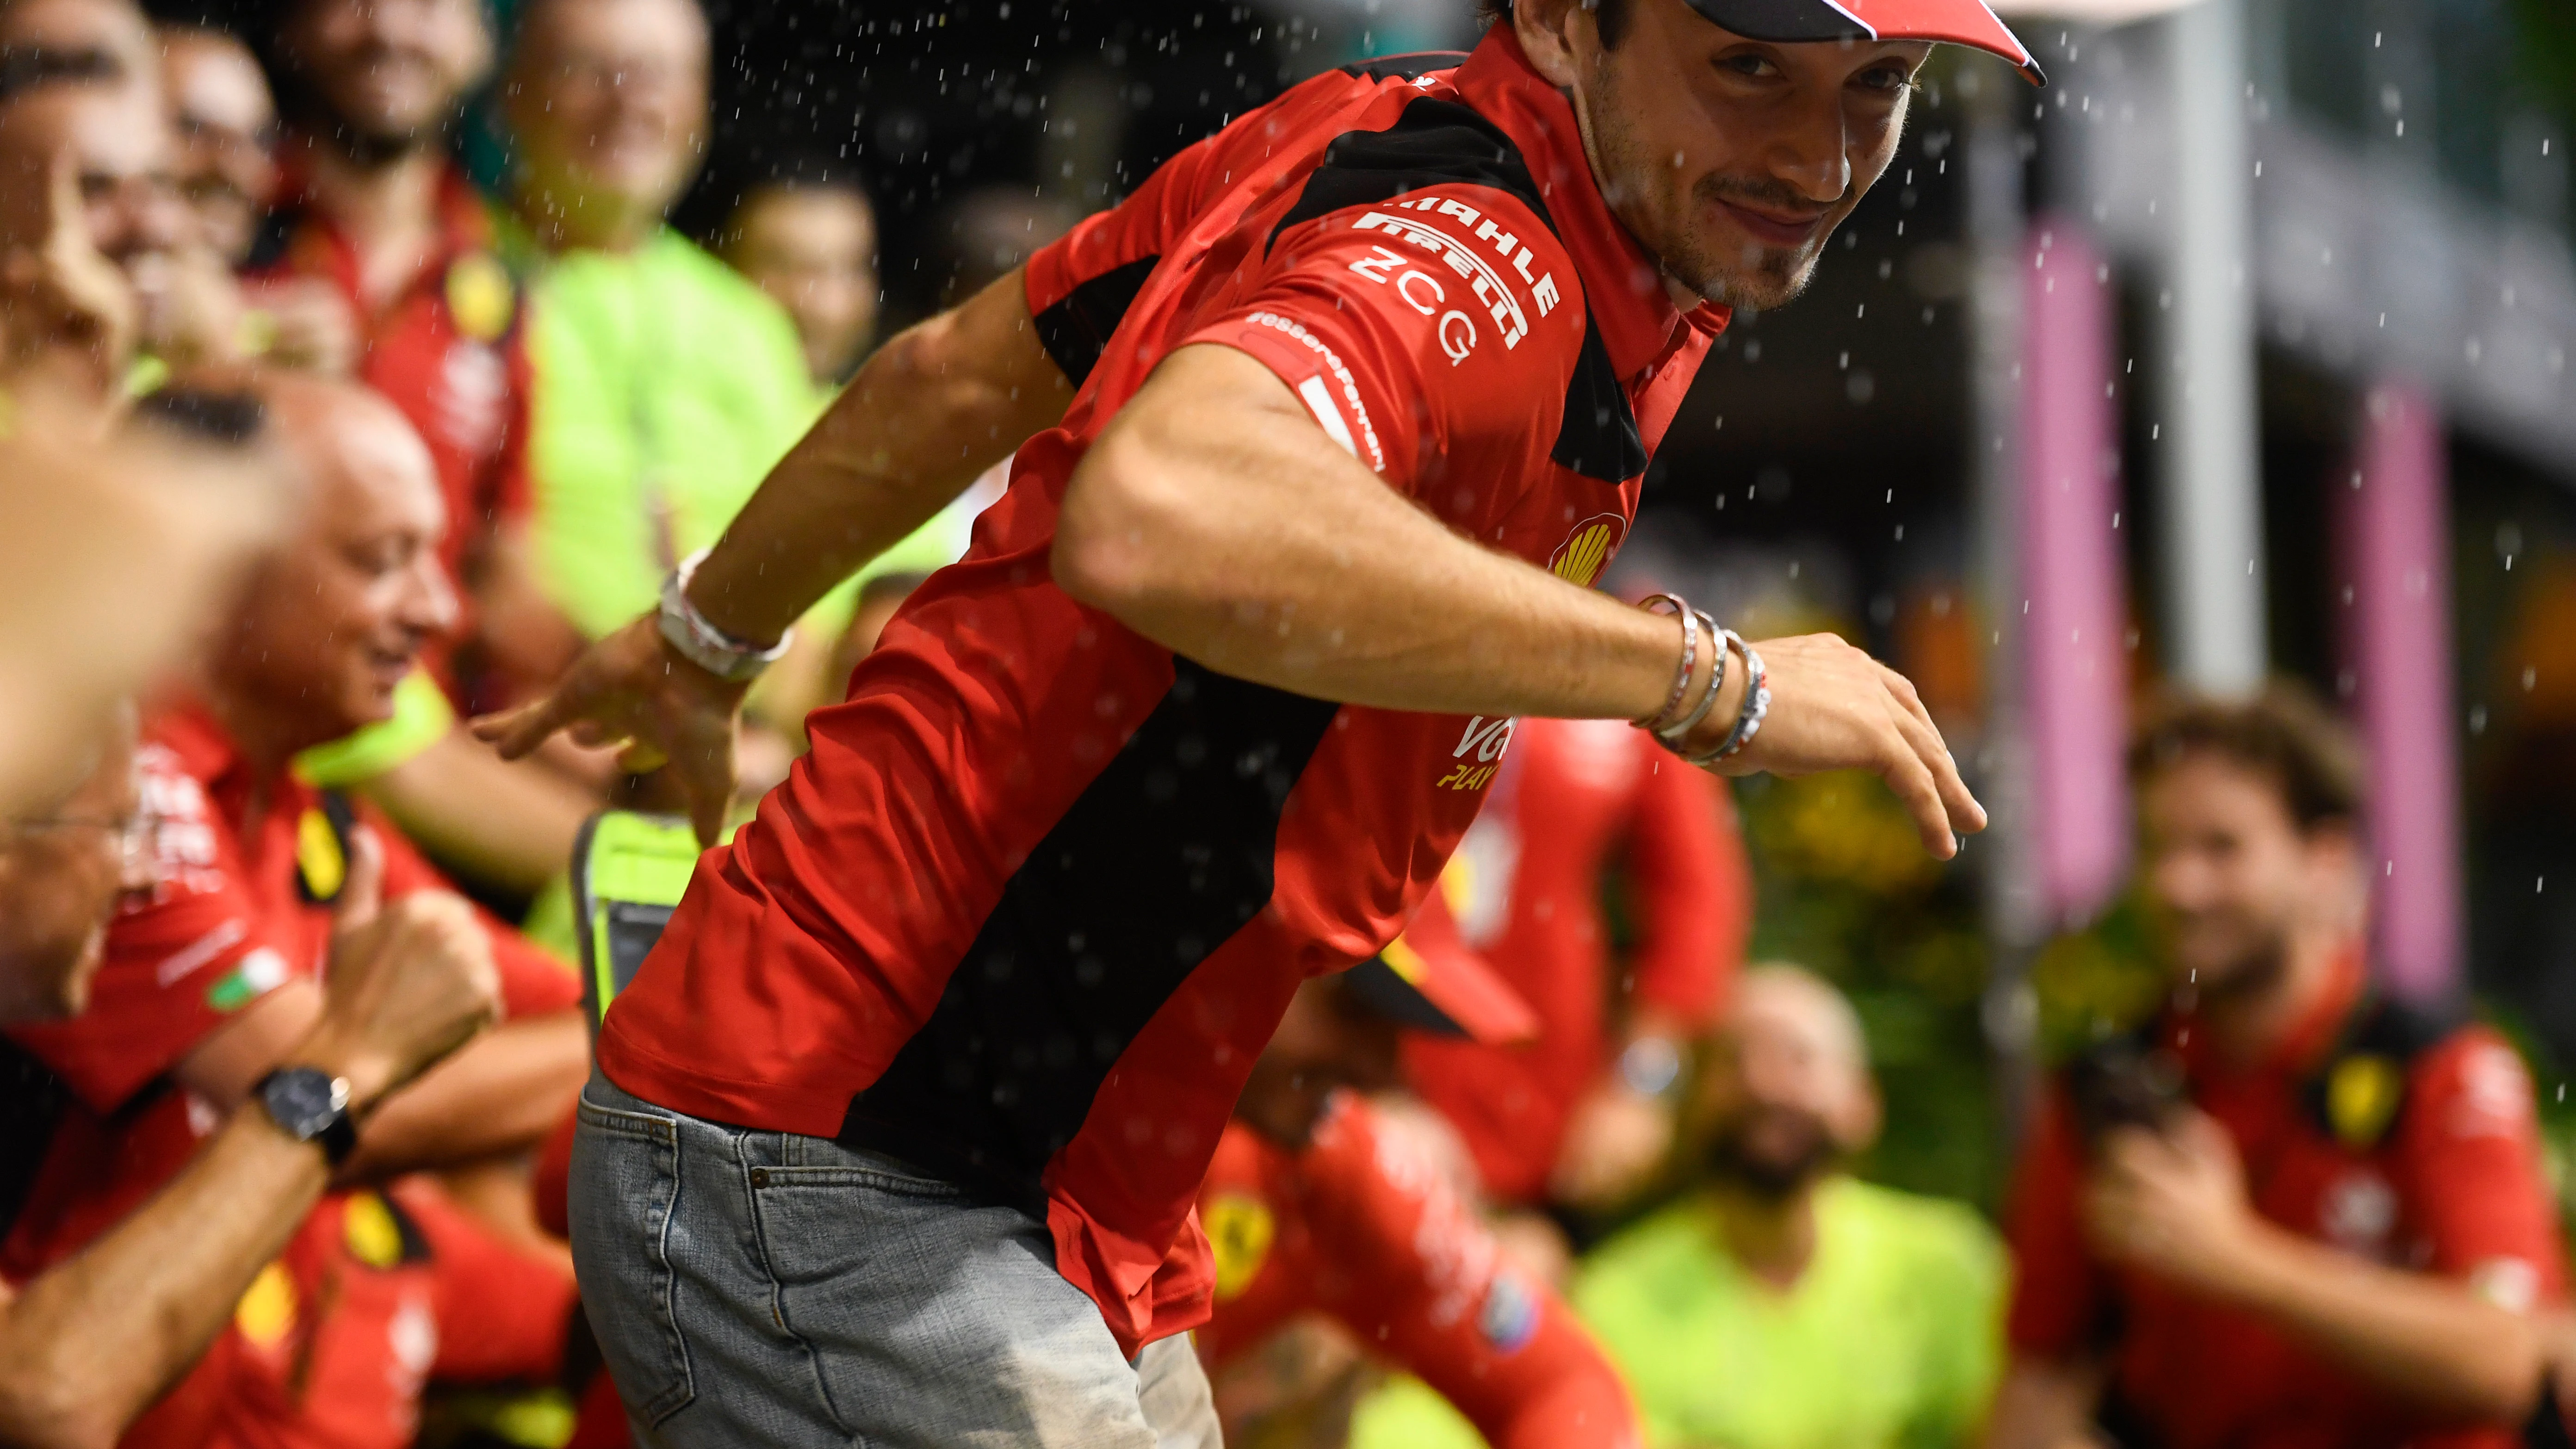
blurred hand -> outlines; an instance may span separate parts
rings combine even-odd
[[[1759,641],[1753,646],[1765,661],[1772,701],[1762,729],[1742,750],[1714,768],[1723,775],[1763,772],[1791,776],[1848,768],[1866,769],[1882,777],[1914,817],[1928,851],[1945,860],[1956,854],[1958,834],[1983,830],[1988,817],[1961,780],[1956,766],[1910,681],[1836,635],[1820,634]],[[1722,742],[1735,723],[1730,696],[1685,743],[1694,753]],[[1735,657],[1730,674],[1741,676],[1743,662]],[[1731,697],[1739,688],[1733,676],[1728,681]]]
[[[655,615],[648,615],[597,642],[581,655],[547,697],[471,722],[474,736],[497,747],[505,759],[523,758],[558,731],[568,731],[575,744],[591,747],[622,746],[618,763],[631,774],[669,766],[682,789],[700,844],[712,847],[719,837],[736,787],[735,734],[746,686],[721,680],[671,650],[660,635]]]
[[[1661,1166],[1673,1143],[1674,1123],[1671,1108],[1659,1099],[1641,1095],[1612,1078],[1598,1083],[1575,1107],[1549,1184],[1551,1197],[1572,1207],[1598,1212],[1616,1207],[1640,1191]]]
[[[2108,1258],[2189,1288],[2218,1291],[2240,1276],[2238,1267],[2257,1244],[2258,1223],[2249,1204],[2241,1161],[2224,1128],[2205,1114],[2185,1108],[2163,1131],[2123,1127],[2107,1134],[2083,1202],[2087,1233],[2095,1248]]]
[[[192,246],[174,252],[152,291],[154,301],[142,309],[143,342],[163,361],[175,368],[242,361],[245,355],[245,302],[239,285],[223,259],[208,247]]]
[[[374,1102],[456,1049],[495,1019],[500,986],[487,935],[464,900],[445,891],[420,891],[388,904],[381,903],[382,851],[370,832],[359,832],[337,908],[325,986],[325,1012],[298,1058],[310,1057],[351,1082],[353,1102]]]
[[[317,278],[295,277],[253,285],[246,291],[247,302],[267,319],[270,332],[268,357],[282,365],[343,377],[354,370],[362,347],[358,322],[342,293]]]
[[[11,226],[14,234],[42,236],[40,244],[11,246],[0,258],[0,343],[5,343],[7,372],[15,374],[37,365],[60,366],[102,397],[114,395],[132,352],[137,324],[137,302],[128,281],[89,241],[73,160],[67,154],[56,157],[44,194],[41,226]]]

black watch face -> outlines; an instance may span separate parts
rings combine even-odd
[[[309,1139],[321,1132],[339,1112],[333,1079],[313,1069],[291,1069],[278,1072],[265,1084],[262,1098],[278,1123],[297,1136]]]

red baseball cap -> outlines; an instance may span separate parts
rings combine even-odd
[[[1981,0],[1686,0],[1697,13],[1722,28],[1748,39],[1781,43],[1845,40],[1922,40],[1962,44],[2001,56],[2016,65],[2034,84],[2044,84],[2046,78],[2026,48]]]
[[[1347,978],[1350,989],[1372,1009],[1406,1026],[1489,1044],[1511,1044],[1534,1039],[1540,1026],[1534,1010],[1463,939],[1436,887],[1403,931],[1372,958],[1351,969]]]

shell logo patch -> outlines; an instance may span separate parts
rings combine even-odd
[[[337,830],[325,812],[319,806],[305,810],[298,823],[296,856],[298,869],[306,894],[319,904],[336,898],[347,877],[348,861]]]
[[[1551,557],[1547,566],[1557,576],[1582,587],[1590,587],[1624,538],[1628,523],[1621,515],[1606,513],[1592,516],[1577,524]]]
[[[375,1192],[360,1192],[347,1199],[343,1211],[343,1239],[348,1252],[359,1262],[379,1270],[392,1268],[402,1261],[404,1253],[403,1235],[386,1202]]]
[[[2364,1053],[2350,1056],[2336,1064],[2328,1078],[2326,1092],[2327,1117],[2338,1139],[2349,1147],[2360,1151],[2375,1146],[2387,1130],[2402,1099],[2404,1081],[2397,1064],[2385,1056]]]
[[[459,332],[471,340],[486,343],[496,341],[507,331],[516,314],[516,286],[507,268],[491,254],[478,251],[459,256],[450,266],[444,280],[445,302]]]
[[[292,1281],[281,1264],[273,1261],[264,1267],[238,1301],[233,1319],[237,1329],[253,1346],[263,1350],[275,1349],[292,1329],[297,1315],[298,1297]]]
[[[1276,1219],[1267,1204],[1255,1195],[1228,1192],[1214,1198],[1202,1212],[1202,1226],[1209,1239],[1215,1260],[1215,1297],[1223,1302],[1241,1295],[1257,1279],[1276,1237]]]

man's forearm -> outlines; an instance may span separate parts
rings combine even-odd
[[[1223,673],[1315,697],[1391,709],[1572,718],[1631,718],[1654,713],[1668,697],[1680,649],[1678,626],[1465,539],[1390,488],[1328,440],[1284,384],[1246,354],[1203,344],[1176,352],[1094,446],[1071,480],[1056,543],[1055,575],[1070,593],[1171,649]],[[1732,708],[1742,670],[1732,671],[1718,709]]]
[[[871,357],[817,425],[775,468],[695,575],[690,597],[712,624],[739,638],[774,641],[839,581],[922,525],[986,469],[1062,418],[1072,390],[1040,343],[1026,306],[1022,274],[1017,268],[970,300],[897,336]]]
[[[253,1107],[239,1112],[172,1183],[85,1251],[32,1281],[24,1295],[0,1311],[0,1443],[62,1449],[112,1446],[129,1422],[202,1354],[260,1268],[283,1250],[327,1183],[321,1149],[291,1140]]]
[[[364,1123],[356,1150],[342,1171],[343,1180],[365,1180],[417,1169],[444,1167],[530,1149],[564,1117],[588,1072],[588,1035],[578,1012],[567,1011],[509,1022],[488,1032],[390,1098]]]
[[[2231,1276],[2228,1292],[2244,1306],[2273,1320],[2337,1359],[2362,1379],[2429,1414],[2499,1424],[2518,1424],[2529,1414],[2540,1388],[2540,1330],[2530,1317],[2487,1303],[2457,1281],[2381,1267],[2264,1223],[2256,1224],[2256,1251],[2247,1254],[2246,1270]]]

